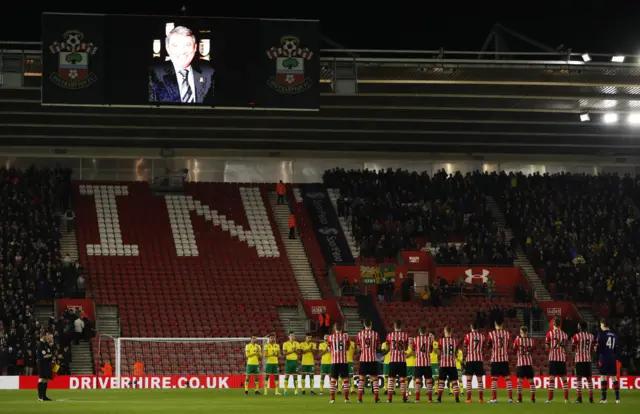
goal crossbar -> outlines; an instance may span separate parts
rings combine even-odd
[[[251,341],[251,337],[236,337],[214,338],[186,338],[164,337],[119,337],[115,338],[115,376],[119,379],[122,375],[123,353],[123,344],[130,343],[138,343],[175,344],[179,343],[192,344],[216,344],[235,343],[242,344],[241,348],[244,350],[244,346]],[[261,346],[264,352],[264,346],[268,341],[268,337],[256,337],[257,341]],[[265,360],[264,358],[261,367],[264,371]],[[240,355],[235,357],[244,358],[244,352]]]

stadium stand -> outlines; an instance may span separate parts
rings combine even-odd
[[[287,184],[286,188],[288,203],[296,218],[297,229],[306,252],[317,284],[324,299],[335,299],[327,283],[327,267],[316,239],[316,236],[307,211],[301,201],[300,190]]]
[[[633,360],[640,349],[637,338],[640,327],[638,323],[638,296],[640,285],[640,261],[637,253],[640,248],[637,196],[639,192],[637,182],[631,177],[606,174],[596,176],[564,174],[548,175],[501,174],[483,175],[486,186],[500,189],[496,199],[502,206],[508,221],[524,247],[530,260],[547,284],[552,295],[557,299],[574,300],[580,307],[593,308],[595,315],[612,316],[623,337],[623,352],[626,362]]]
[[[436,258],[441,264],[481,264],[508,265],[513,263],[514,252],[502,229],[498,229],[487,205],[485,194],[472,175],[448,174],[443,170],[432,176],[426,173],[409,172],[402,170],[372,171],[333,169],[325,172],[322,179],[328,188],[339,190],[338,213],[351,216],[351,229],[363,259],[373,258],[377,261],[394,260],[399,250],[418,247],[425,244],[426,239],[433,246],[438,246]]]
[[[503,318],[505,322],[504,328],[508,330],[514,339],[517,335],[522,322],[517,316],[517,309],[531,304],[517,303],[511,298],[504,296],[499,296],[491,298],[481,295],[453,295],[449,293],[443,293],[439,306],[421,304],[416,301],[393,301],[377,302],[377,307],[390,333],[394,321],[398,320],[402,321],[411,335],[417,335],[417,329],[424,324],[439,339],[443,334],[442,330],[445,325],[453,327],[453,336],[462,344],[464,337],[469,331],[470,324],[474,321],[479,321],[480,331],[486,334],[493,329],[493,323],[497,317]],[[538,347],[534,356],[534,368],[537,373],[546,370],[548,356],[543,346],[544,338],[538,338]],[[515,365],[515,355],[511,355],[512,361]]]
[[[284,251],[272,216],[267,208],[266,188],[224,183],[186,183],[183,195],[153,195],[146,183],[120,183],[78,183],[76,212],[81,260],[89,275],[87,282],[93,297],[100,304],[119,306],[123,329],[122,335],[128,337],[243,337],[274,332],[281,338],[286,336],[279,322],[276,306],[296,306],[299,290],[286,257],[279,254]],[[244,360],[223,359],[214,361],[191,355],[187,358],[168,349],[163,369],[151,355],[144,362],[151,374],[154,367],[166,374],[171,367],[177,373],[195,373],[211,372],[213,363],[222,372],[234,373],[243,372]],[[115,361],[113,346],[101,346],[94,356],[98,367],[108,360]],[[130,353],[122,362],[122,373],[130,372],[134,363],[135,353]]]
[[[37,169],[33,167],[26,170],[0,168],[0,298],[0,374],[19,375],[37,372],[34,353],[40,332],[45,329],[54,334],[54,362],[61,366],[62,372],[68,368],[71,358],[69,343],[71,338],[68,320],[51,317],[46,325],[36,319],[35,307],[38,300],[51,300],[58,297],[64,297],[75,283],[74,271],[63,264],[60,254],[60,215],[67,209],[70,180],[70,171],[61,169]]]

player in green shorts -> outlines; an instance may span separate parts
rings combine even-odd
[[[438,348],[438,342],[434,340],[433,345],[433,350],[431,354],[430,355],[430,359],[432,371],[433,380],[433,384],[437,384],[439,376],[439,366],[438,355],[436,351]],[[431,337],[435,337],[435,333],[431,332],[430,333]]]
[[[269,342],[265,345],[264,354],[265,358],[267,358],[265,372],[264,395],[268,395],[268,390],[270,383],[269,376],[274,383],[275,389],[275,395],[281,395],[279,392],[279,369],[278,358],[280,354],[280,346],[276,342],[275,334],[269,335]]]
[[[405,352],[406,360],[406,376],[405,380],[407,392],[407,395],[411,395],[409,388],[410,385],[413,380],[415,373],[416,359],[416,355],[414,350],[410,345]]]
[[[321,358],[320,372],[321,376],[320,381],[320,395],[323,395],[324,386],[325,382],[331,374],[331,363],[332,359],[330,350],[327,343],[328,335],[325,335],[323,342],[319,344],[318,350],[318,354]]]
[[[382,379],[382,387],[386,394],[386,392],[388,388],[388,383],[387,379],[389,374],[389,368],[390,354],[388,351],[388,345],[385,341],[381,346],[381,351],[385,354],[383,362],[383,375],[381,379]]]
[[[300,352],[302,356],[301,377],[301,383],[302,395],[306,394],[305,387],[307,375],[310,379],[310,394],[315,395],[313,388],[313,383],[315,371],[315,355],[317,351],[317,344],[311,341],[312,337],[311,333],[307,333],[304,342],[300,343]]]
[[[287,390],[289,383],[289,377],[294,376],[295,392],[295,396],[299,394],[299,389],[300,383],[295,381],[295,378],[298,373],[298,361],[300,350],[300,344],[295,340],[296,338],[294,333],[290,331],[289,340],[283,344],[283,353],[285,357],[285,366],[284,385],[285,389],[284,394],[288,394]]]
[[[251,378],[253,377],[255,389],[255,395],[260,395],[259,391],[260,359],[262,356],[262,350],[260,345],[256,341],[256,337],[252,335],[251,342],[245,346],[245,355],[247,359],[245,384],[245,395],[248,395],[249,383]]]

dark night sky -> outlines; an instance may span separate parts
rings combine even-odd
[[[321,20],[323,35],[349,48],[388,49],[418,49],[479,50],[493,25],[498,22],[509,28],[554,48],[561,44],[572,48],[574,52],[640,54],[640,0],[562,0],[548,1],[514,0],[504,7],[502,2],[486,0],[466,2],[462,0],[449,2],[422,0],[429,7],[406,5],[401,2],[341,2],[343,6],[349,4],[354,9],[336,9],[331,2],[313,2],[313,7],[306,7],[299,2],[275,1],[258,8],[252,7],[249,2],[208,2],[187,0],[188,15],[213,16],[304,18],[316,18]],[[0,40],[40,40],[39,22],[41,11],[173,15],[179,14],[183,2],[152,2],[135,7],[109,6],[91,6],[82,2],[65,2],[43,3],[45,7],[38,10],[36,2],[29,2],[29,7],[19,6],[13,1],[3,7],[3,18],[0,27]],[[511,51],[540,51],[520,42],[506,39]]]

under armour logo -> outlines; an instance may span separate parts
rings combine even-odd
[[[311,192],[304,195],[308,198],[316,200],[325,198],[325,193],[321,192]]]
[[[324,227],[324,228],[319,229],[318,232],[324,235],[338,235],[339,233],[337,229],[335,228]]]
[[[468,269],[464,273],[468,276],[465,280],[465,282],[469,284],[473,284],[474,280],[477,279],[481,279],[482,283],[486,283],[488,281],[488,277],[490,273],[490,271],[486,269],[483,269],[481,274],[473,274],[473,270],[472,269]]]

